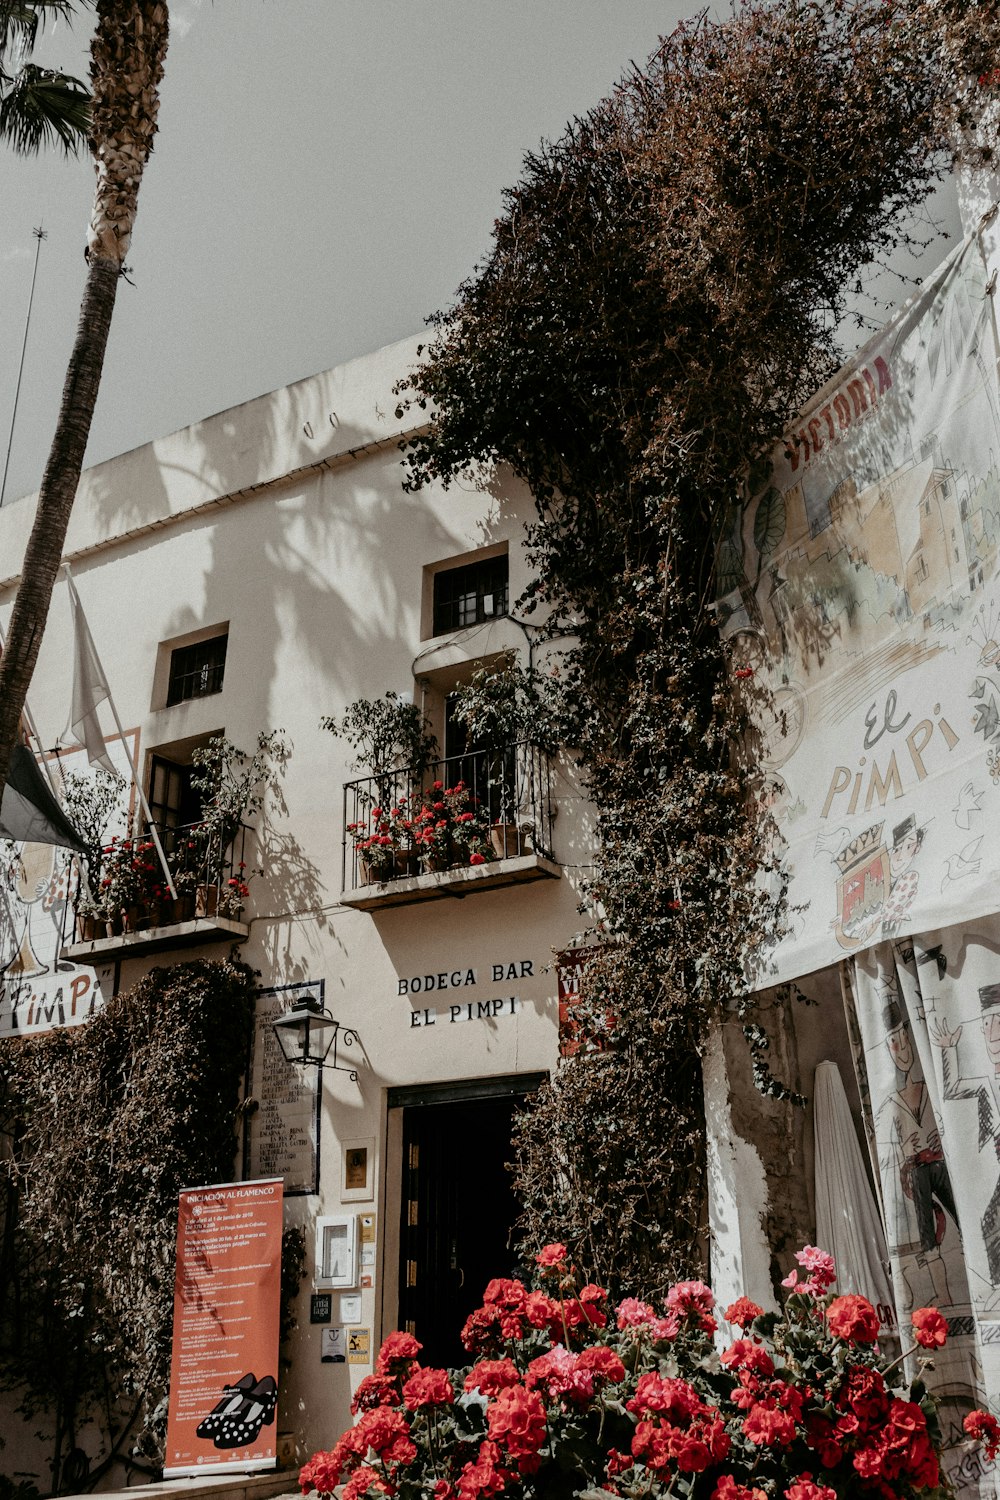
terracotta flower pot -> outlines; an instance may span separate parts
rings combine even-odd
[[[99,935],[103,936],[103,922],[99,928],[97,916],[91,912],[77,917],[78,939],[83,942],[91,942],[96,940]]]
[[[196,901],[194,892],[186,891],[177,895],[173,902],[172,921],[177,924],[192,920],[195,915]]]
[[[517,825],[508,823],[494,825],[490,830],[490,842],[496,858],[513,858],[518,857],[524,853],[524,837]]]
[[[456,862],[452,852],[427,851],[421,854],[420,858],[423,869],[428,872],[441,872],[453,867]]]
[[[217,886],[211,885],[202,885],[197,888],[195,904],[195,916],[199,918],[212,917],[217,914],[219,892]]]

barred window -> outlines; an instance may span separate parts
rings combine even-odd
[[[433,634],[437,635],[506,615],[508,610],[508,584],[509,560],[507,555],[500,555],[462,566],[437,572],[434,576]]]
[[[228,639],[228,633],[176,649],[171,653],[169,678],[166,705],[170,706],[184,701],[217,693],[222,690]]]

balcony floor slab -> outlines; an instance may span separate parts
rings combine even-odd
[[[62,947],[62,957],[81,963],[98,963],[177,948],[184,948],[225,941],[242,942],[249,938],[249,927],[241,922],[218,916],[213,916],[82,942],[75,942]]]
[[[462,866],[447,870],[371,884],[343,891],[341,904],[355,909],[369,911],[439,899],[460,899],[477,892],[544,879],[559,879],[562,870],[556,862],[540,854],[532,853],[512,858],[490,861],[478,866]]]

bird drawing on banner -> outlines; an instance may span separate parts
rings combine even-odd
[[[830,830],[822,829],[818,832],[815,843],[815,853],[829,853],[831,860],[835,862],[837,857],[850,840],[850,831],[845,825]]]
[[[943,894],[950,882],[962,880],[978,873],[980,868],[979,850],[984,837],[981,835],[968,842],[960,852],[946,856],[946,871],[941,888]]]
[[[971,816],[981,811],[981,804],[984,793],[975,789],[972,781],[968,781],[961,789],[956,805],[952,810],[954,814],[956,826],[962,829],[969,829]]]

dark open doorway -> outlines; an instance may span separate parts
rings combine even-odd
[[[519,1208],[505,1164],[510,1159],[512,1118],[523,1097],[541,1081],[540,1075],[495,1084],[492,1097],[453,1097],[476,1084],[443,1090],[436,1099],[433,1091],[423,1091],[417,1102],[403,1104],[403,1169],[400,1225],[399,1328],[413,1332],[424,1346],[420,1361],[426,1365],[454,1366],[468,1361],[459,1336],[466,1318],[480,1303],[489,1279],[514,1274],[515,1256],[509,1240]]]

